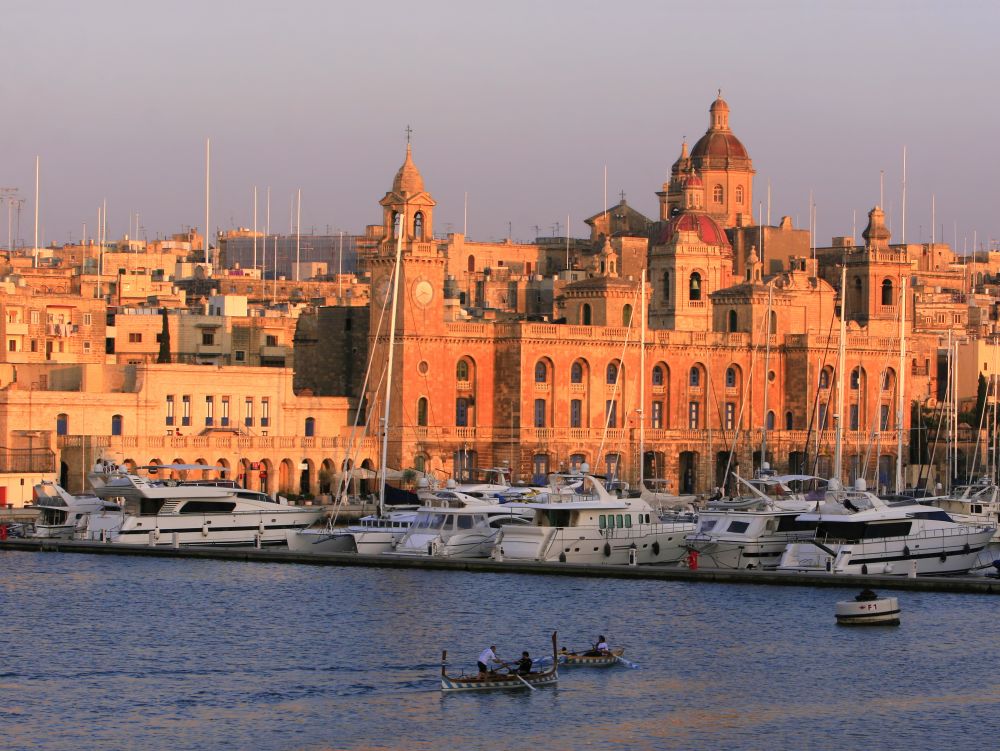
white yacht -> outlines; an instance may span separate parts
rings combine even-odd
[[[926,502],[941,508],[950,514],[954,519],[979,524],[1000,525],[1000,487],[990,482],[987,477],[980,482],[956,488],[951,495],[928,498]],[[992,540],[993,543],[1000,543],[1000,532],[996,532]]]
[[[95,486],[95,495],[104,500],[121,499],[124,512],[104,515],[90,514],[85,535],[86,539],[118,543],[170,546],[175,542],[180,545],[285,545],[287,530],[306,527],[316,521],[323,513],[320,508],[298,507],[272,501],[266,494],[240,487],[234,481],[222,480],[184,482],[173,480],[157,481],[119,469],[104,473]],[[155,470],[186,468],[215,469],[200,465],[158,465]]]
[[[334,527],[329,524],[318,528],[314,527],[298,530],[289,530],[287,534],[287,544],[290,551],[301,553],[357,553],[375,555],[392,550],[410,527],[416,515],[415,509],[396,509],[366,516],[344,527]]]
[[[641,498],[619,498],[608,492],[601,480],[591,474],[555,475],[550,477],[552,489],[544,501],[523,504],[534,512],[531,525],[504,527],[496,541],[493,557],[499,560],[543,561],[605,564],[654,563],[677,562],[686,554],[684,537],[696,527],[691,521],[663,523],[654,508]]]
[[[472,479],[468,482],[458,483],[455,479],[449,478],[442,488],[424,478],[420,481],[417,494],[421,501],[432,501],[435,493],[444,490],[455,491],[472,497],[495,502],[514,500],[536,494],[539,489],[530,486],[512,485],[509,480],[509,471],[505,468],[489,468],[472,471]]]
[[[690,512],[694,511],[698,498],[695,494],[677,495],[672,493],[670,488],[669,481],[658,479],[642,479],[639,497],[661,513],[668,513],[685,511]]]
[[[498,534],[512,526],[528,524],[528,513],[523,505],[517,503],[495,504],[453,491],[437,491],[433,500],[418,510],[412,525],[396,546],[393,553],[403,555],[425,555],[461,558],[489,558]]]
[[[31,537],[46,538],[73,539],[78,533],[84,533],[90,514],[116,515],[120,518],[121,508],[118,504],[90,495],[74,496],[53,481],[41,481],[34,486],[35,505],[39,512]]]
[[[815,533],[815,523],[799,521],[799,515],[814,508],[816,500],[824,496],[798,493],[791,489],[790,483],[812,481],[818,479],[805,475],[771,475],[748,480],[737,477],[749,491],[749,495],[711,501],[699,512],[697,529],[686,538],[689,548],[699,554],[699,566],[726,569],[748,569],[775,568],[788,542],[813,539]]]
[[[911,501],[887,502],[866,491],[863,480],[852,490],[844,490],[832,480],[824,501],[817,504],[813,511],[799,516],[799,522],[816,524],[815,540],[788,544],[777,569],[785,571],[906,575],[950,575],[967,573],[976,565],[978,556],[993,536],[996,526],[956,521],[945,510]]]

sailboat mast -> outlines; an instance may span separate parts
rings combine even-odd
[[[834,477],[839,483],[842,478],[842,420],[844,404],[844,375],[846,343],[846,262],[842,267],[840,294],[841,299],[840,324],[837,375],[837,408],[834,416],[835,434]]]
[[[406,205],[404,201],[403,212],[400,216],[397,231],[395,259],[392,275],[392,300],[388,349],[388,360],[386,374],[386,388],[383,415],[383,438],[379,486],[378,511],[380,517],[384,511],[388,447],[390,404],[391,399],[398,300],[398,292],[402,250],[402,240],[404,229],[406,225]]]
[[[644,488],[644,469],[645,453],[644,449],[645,439],[645,418],[646,406],[645,391],[646,373],[645,356],[646,334],[646,271],[644,267],[641,274],[640,290],[641,300],[641,329],[640,352],[640,402],[639,417],[640,421],[639,428],[639,489],[641,493]]]
[[[906,356],[905,343],[906,295],[906,275],[904,274],[900,287],[899,343],[899,360],[896,386],[897,390],[897,450],[896,473],[896,494],[902,493],[905,486],[903,475],[903,442],[905,399],[905,361]]]
[[[769,286],[767,317],[765,324],[765,346],[763,392],[763,425],[761,447],[761,460],[760,469],[764,469],[767,464],[768,411],[769,359],[771,335],[771,318],[773,295],[773,286]]]

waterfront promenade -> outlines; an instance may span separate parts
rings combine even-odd
[[[173,558],[208,559],[231,561],[301,564],[315,566],[370,567],[392,569],[418,569],[463,572],[506,573],[528,575],[561,575],[578,577],[811,587],[843,588],[860,587],[916,591],[985,594],[1000,594],[1000,579],[983,576],[949,577],[919,577],[872,575],[815,574],[752,570],[690,569],[686,567],[661,565],[627,566],[534,562],[495,561],[490,559],[456,559],[386,555],[363,555],[351,553],[304,554],[283,550],[247,548],[196,547],[173,548],[168,546],[110,544],[90,541],[11,539],[0,543],[0,550],[12,550]]]

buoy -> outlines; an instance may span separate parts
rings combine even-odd
[[[900,610],[897,598],[893,597],[880,597],[870,589],[865,589],[852,600],[836,602],[835,612],[837,623],[841,625],[900,625]]]
[[[605,557],[610,557],[611,553],[611,548],[610,544],[606,542],[603,549],[603,553]]]
[[[654,542],[651,547],[653,555],[659,555],[660,550],[660,546],[658,541],[654,541]]]

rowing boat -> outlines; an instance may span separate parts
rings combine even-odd
[[[556,632],[552,633],[552,648],[553,660],[551,668],[538,672],[532,672],[525,675],[519,675],[515,672],[501,673],[490,673],[481,678],[478,674],[469,675],[449,676],[447,672],[447,651],[442,651],[441,682],[441,691],[495,690],[504,689],[535,688],[541,686],[555,685],[558,681],[558,662],[556,658]]]
[[[606,654],[595,654],[591,651],[582,653],[561,652],[558,656],[559,662],[566,666],[573,667],[578,666],[601,667],[613,665],[619,663],[624,653],[624,648],[613,648]]]

